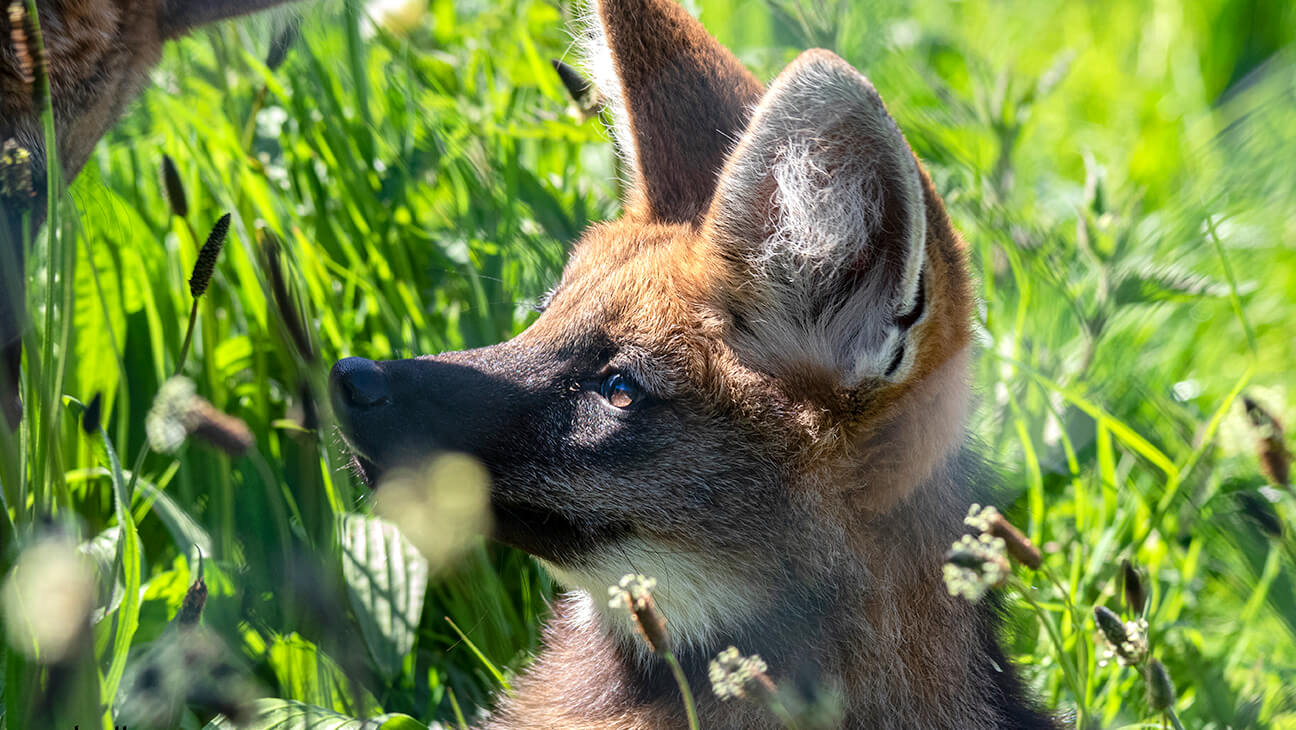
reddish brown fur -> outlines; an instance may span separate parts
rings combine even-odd
[[[716,172],[724,162],[732,142],[745,126],[749,107],[759,101],[763,87],[729,51],[719,44],[679,5],[631,0],[610,0],[600,15],[614,59],[633,58],[633,63],[617,63],[616,68],[624,96],[629,124],[637,139],[638,171],[628,215],[637,219],[670,222],[695,222],[707,210]]]
[[[759,428],[792,475],[787,483],[813,506],[821,528],[798,544],[833,567],[840,592],[818,625],[798,627],[809,632],[802,653],[843,693],[848,726],[878,728],[1047,727],[1048,721],[1019,704],[1015,683],[994,643],[994,622],[985,609],[949,595],[941,580],[942,553],[961,531],[960,520],[972,498],[966,473],[957,458],[965,438],[972,303],[966,251],[925,171],[920,174],[926,225],[925,279],[927,316],[917,326],[919,350],[904,381],[843,389],[834,374],[815,367],[775,374],[733,347],[733,310],[746,293],[753,273],[733,257],[700,213],[714,190],[715,144],[726,150],[736,136],[714,135],[699,143],[701,129],[671,116],[696,112],[693,91],[712,87],[690,77],[656,85],[641,80],[663,67],[704,68],[718,64],[723,79],[734,75],[731,57],[669,1],[604,4],[602,16],[622,80],[642,174],[624,220],[590,230],[574,252],[550,309],[514,342],[566,342],[589,330],[603,330],[645,352],[656,378],[649,389],[699,401]],[[542,653],[489,726],[499,728],[647,728],[683,726],[678,696],[668,690],[645,701],[631,684],[643,680],[619,635],[589,616],[581,597],[569,597],[559,605]],[[704,727],[773,727],[772,718],[740,703],[724,704],[695,684]],[[721,94],[715,103],[723,116],[736,109],[734,96]],[[787,667],[772,667],[775,680],[788,682]],[[747,99],[760,88],[746,83],[738,97]],[[674,41],[664,48],[652,40],[660,34]],[[689,165],[696,154],[712,172]],[[648,109],[659,126],[644,130]],[[798,631],[793,625],[768,627],[773,632]],[[677,155],[682,146],[704,150]],[[816,644],[815,630],[828,639]]]

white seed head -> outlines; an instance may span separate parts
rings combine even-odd
[[[736,647],[732,646],[718,654],[710,663],[708,675],[715,693],[722,700],[746,697],[754,681],[768,671],[768,667],[759,655],[742,656]]]
[[[89,627],[89,621],[97,595],[97,579],[90,560],[74,546],[57,540],[42,540],[23,551],[3,588],[3,613],[6,632],[12,646],[40,663],[52,663],[61,660],[72,650],[78,639]]]

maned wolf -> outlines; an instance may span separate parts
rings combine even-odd
[[[965,438],[972,301],[965,252],[938,195],[868,79],[829,51],[806,51],[766,88],[672,0],[602,0],[583,33],[593,77],[609,103],[614,137],[633,185],[622,218],[587,230],[535,324],[509,342],[475,350],[382,363],[348,357],[332,369],[333,401],[362,473],[375,484],[385,470],[445,450],[470,453],[490,471],[494,538],[535,554],[570,591],[555,608],[543,651],[487,724],[494,728],[683,728],[681,699],[667,669],[607,604],[607,588],[628,572],[658,577],[655,597],[697,699],[703,728],[775,727],[775,717],[747,703],[723,703],[707,688],[707,660],[729,645],[763,656],[776,683],[838,697],[845,726],[864,728],[1043,728],[1052,723],[1033,707],[997,642],[996,608],[951,597],[942,582],[942,561],[977,490],[977,464]]]
[[[160,57],[162,44],[207,23],[272,7],[286,0],[41,0],[36,3],[44,41],[61,170],[67,182],[76,176],[101,138],[144,87],[148,72]],[[16,425],[20,412],[17,391],[25,278],[23,274],[23,218],[27,215],[29,232],[39,227],[45,214],[46,156],[39,111],[35,104],[33,63],[39,63],[23,1],[0,0],[0,146],[0,155],[23,149],[30,170],[32,194],[0,186],[0,428]]]

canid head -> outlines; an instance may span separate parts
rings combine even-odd
[[[889,705],[890,719],[870,726],[982,727],[1003,724],[993,707],[943,708],[964,691],[999,691],[966,664],[988,652],[984,622],[939,590],[940,559],[971,499],[960,471],[971,311],[966,255],[938,196],[870,81],[827,51],[806,51],[765,89],[682,9],[667,0],[607,0],[594,11],[583,34],[594,79],[608,100],[611,128],[632,182],[622,218],[586,230],[536,322],[511,341],[476,350],[379,363],[352,357],[336,364],[332,380],[335,407],[364,477],[379,484],[385,471],[447,450],[471,454],[489,470],[494,537],[538,556],[574,594],[565,609],[566,621],[598,626],[632,665],[638,659],[600,598],[623,573],[650,574],[679,653],[713,654],[731,643],[757,645],[785,677],[806,670],[847,697],[861,723]],[[905,635],[903,623],[960,620],[966,627],[931,627],[945,648]],[[594,690],[583,701],[588,712],[615,692]],[[930,686],[941,669],[945,689]],[[604,718],[626,710],[612,702]]]

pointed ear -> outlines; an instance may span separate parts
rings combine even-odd
[[[714,192],[716,178],[762,91],[761,85],[728,50],[706,32],[702,25],[672,0],[595,0],[582,38],[588,70],[607,101],[615,143],[629,166],[633,188],[629,202],[630,212],[659,222],[696,222],[702,217]]]
[[[174,39],[198,27],[226,19],[261,11],[292,0],[163,0],[159,21],[160,34],[164,40]]]
[[[855,387],[871,379],[901,381],[912,367],[916,348],[911,336],[925,315],[924,269],[927,229],[925,186],[914,156],[872,85],[846,62],[826,51],[806,51],[774,81],[724,170],[703,231],[719,256],[730,261],[741,280],[732,289],[741,293],[727,307],[735,314],[737,345],[777,373],[808,367],[829,374],[837,387]]]

